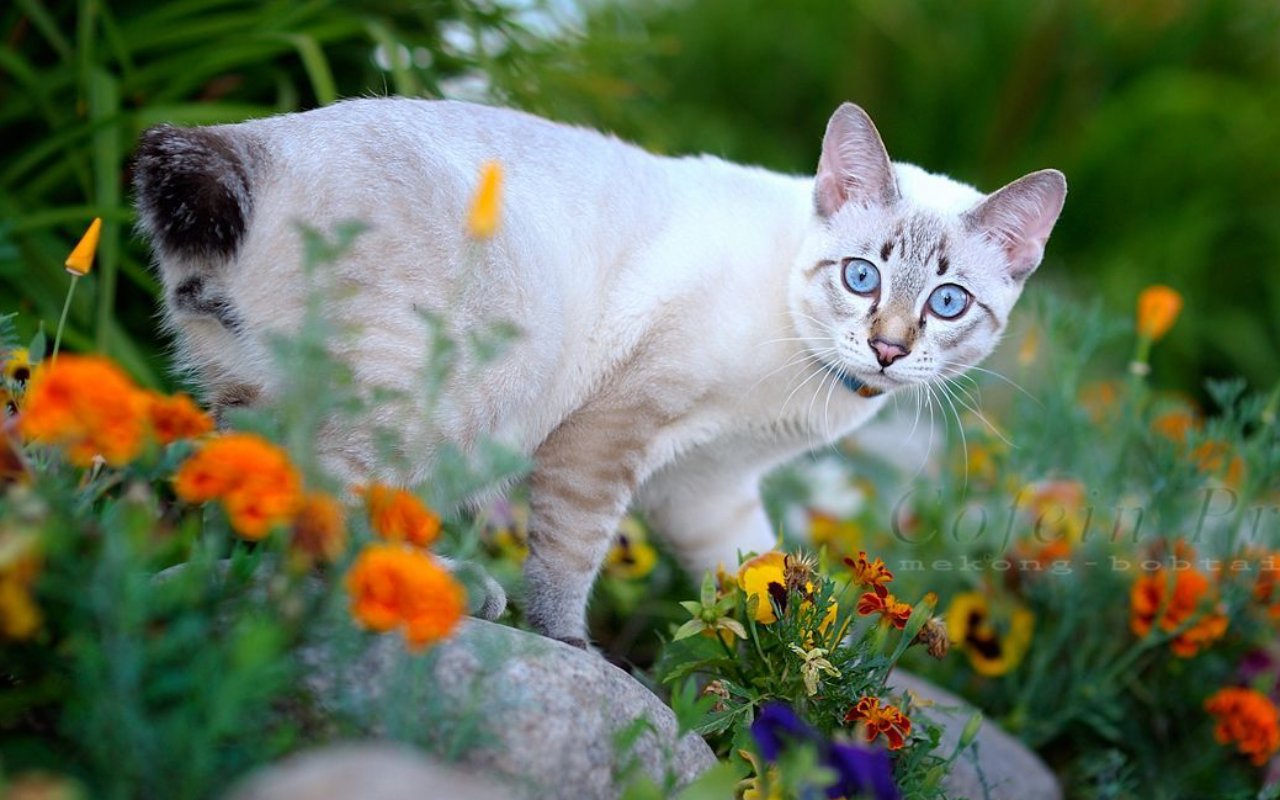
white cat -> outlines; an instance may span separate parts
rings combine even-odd
[[[414,417],[412,402],[374,406],[367,426],[331,425],[320,444],[328,464],[351,481],[379,474],[370,428],[392,424],[412,445],[413,474],[386,477],[420,481],[442,440],[465,446],[493,436],[534,457],[526,616],[544,634],[583,646],[587,596],[621,514],[634,502],[693,571],[735,564],[738,553],[770,549],[776,541],[756,488],[766,470],[859,427],[885,403],[885,393],[957,375],[992,351],[1028,276],[1036,267],[1065,198],[1066,180],[1055,170],[1036,171],[990,195],[906,164],[892,165],[871,119],[856,105],[841,105],[828,124],[815,179],[787,176],[706,157],[661,158],[609,137],[508,110],[451,102],[382,99],[351,101],[305,113],[202,129],[154,128],[143,136],[135,166],[141,225],[157,250],[168,315],[184,353],[216,406],[269,399],[279,388],[264,337],[297,328],[304,308],[299,221],[324,231],[344,220],[360,219],[372,228],[326,276],[346,291],[328,312],[355,336],[337,349],[365,388],[385,387],[411,395],[428,347],[420,310],[442,314],[455,335],[506,319],[523,334],[497,363],[460,363],[432,421]],[[488,243],[467,239],[464,219],[482,164],[492,158],[504,165],[506,185],[500,230]]]

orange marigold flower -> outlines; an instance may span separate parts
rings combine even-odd
[[[1216,718],[1214,734],[1216,740],[1223,745],[1234,743],[1239,752],[1249,757],[1254,765],[1261,766],[1280,750],[1280,717],[1274,704],[1266,695],[1251,689],[1228,687],[1220,690],[1205,701],[1205,709]]]
[[[1190,433],[1201,428],[1202,424],[1192,409],[1186,408],[1180,408],[1164,412],[1156,417],[1151,424],[1151,429],[1156,433],[1177,444],[1185,444]]]
[[[146,425],[146,398],[132,381],[110,360],[95,356],[78,356],[67,354],[52,363],[41,363],[32,377],[24,399],[20,425],[21,434],[29,440],[62,447],[69,461],[76,466],[88,467],[99,454],[109,464],[117,466],[130,462],[141,451]]]
[[[438,537],[441,526],[440,518],[409,491],[380,484],[373,484],[362,490],[372,528],[379,537],[392,542],[406,541],[419,547],[429,547]]]
[[[190,397],[184,394],[169,396],[154,392],[146,392],[149,418],[153,433],[158,441],[165,445],[184,439],[195,438],[210,432],[214,427],[212,419],[196,405]]]
[[[853,577],[860,585],[875,589],[887,585],[893,578],[892,572],[888,570],[881,558],[877,557],[873,561],[869,561],[866,551],[860,551],[856,560],[849,557],[844,558],[844,562],[853,572]]]
[[[887,704],[882,705],[878,697],[866,696],[860,699],[854,707],[847,712],[844,720],[847,725],[860,721],[865,727],[865,738],[867,742],[872,742],[879,736],[883,735],[886,739],[889,751],[903,748],[911,731],[911,723],[908,717],[897,707]]]
[[[1137,307],[1137,328],[1140,336],[1155,341],[1161,339],[1174,324],[1183,306],[1183,299],[1178,292],[1167,286],[1155,285],[1144,289],[1139,295]]]
[[[860,596],[856,609],[860,615],[867,616],[878,613],[882,615],[883,620],[888,622],[900,630],[904,628],[913,611],[912,605],[898,601],[892,594],[880,590],[875,592],[867,592]]]
[[[283,524],[291,520],[302,500],[301,479],[283,450],[258,435],[237,433],[218,437],[205,444],[181,466],[175,480],[175,491],[181,499],[194,503],[202,503],[216,498],[222,501],[234,529],[243,537],[254,540],[263,538],[274,525]]]
[[[320,491],[306,494],[294,520],[291,548],[304,562],[321,561],[333,563],[340,557],[346,548],[347,538],[344,507],[333,497]]]
[[[1167,571],[1163,568],[1138,578],[1131,589],[1131,630],[1139,637],[1146,637],[1155,626],[1168,633],[1186,627],[1171,641],[1174,654],[1186,658],[1192,657],[1202,648],[1222,637],[1228,626],[1228,618],[1213,596],[1213,588],[1208,578],[1196,570],[1174,570],[1172,594],[1167,597],[1169,580]]]
[[[351,598],[351,613],[360,624],[375,631],[384,632],[403,627],[406,639],[411,648],[420,648],[446,637],[453,631],[465,612],[466,593],[455,578],[427,553],[395,545],[375,544],[364,548],[346,577],[346,586]]]
[[[1212,475],[1221,475],[1226,484],[1238,487],[1243,476],[1244,464],[1240,456],[1231,452],[1231,448],[1227,443],[1217,440],[1210,440],[1202,443],[1193,450],[1190,456],[1202,472]]]

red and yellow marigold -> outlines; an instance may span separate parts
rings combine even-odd
[[[1234,744],[1239,752],[1249,757],[1253,764],[1261,766],[1280,750],[1280,719],[1276,707],[1266,695],[1251,689],[1228,687],[1220,690],[1205,701],[1205,708],[1215,719],[1214,737],[1219,743],[1225,745]]]
[[[1193,657],[1200,650],[1223,636],[1228,626],[1228,620],[1209,579],[1199,571],[1188,569],[1172,571],[1172,592],[1170,592],[1170,573],[1162,568],[1137,578],[1131,590],[1131,605],[1130,628],[1137,635],[1145,638],[1155,627],[1165,632],[1181,631],[1173,638],[1171,647],[1175,655],[1186,658]]]
[[[898,707],[888,704],[882,704],[878,697],[866,696],[860,699],[846,715],[844,720],[846,724],[860,723],[864,726],[866,742],[873,742],[878,736],[884,736],[889,750],[897,750],[903,748],[911,732],[911,721]]]

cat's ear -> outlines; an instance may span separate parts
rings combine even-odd
[[[815,184],[815,204],[818,214],[824,218],[832,215],[849,201],[862,206],[891,205],[899,198],[899,191],[890,160],[876,127],[863,109],[851,103],[844,103],[833,114],[826,129]]]
[[[1032,273],[1041,261],[1047,241],[1063,207],[1067,191],[1065,176],[1057,170],[1047,169],[1029,174],[994,192],[964,214],[964,219],[970,229],[983,234],[1002,247],[1008,260],[1010,276],[1020,282]]]

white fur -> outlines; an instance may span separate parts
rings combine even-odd
[[[204,317],[175,320],[198,372],[276,392],[279,378],[263,343],[266,332],[293,330],[300,321],[303,289],[298,221],[323,231],[346,219],[361,219],[371,228],[324,280],[337,290],[331,316],[354,337],[340,349],[364,387],[386,387],[412,396],[427,353],[419,309],[442,314],[457,337],[498,320],[514,323],[523,334],[496,364],[463,362],[430,426],[407,402],[375,408],[370,422],[399,428],[413,447],[411,474],[384,476],[412,483],[427,476],[432,453],[443,439],[466,445],[492,435],[528,454],[612,386],[642,393],[664,419],[638,457],[638,499],[693,569],[736,563],[737,553],[772,547],[775,535],[759,506],[755,488],[761,474],[804,450],[827,443],[863,424],[886,400],[855,396],[813,358],[813,352],[835,346],[840,367],[885,390],[944,375],[944,353],[932,339],[882,374],[865,344],[866,304],[850,296],[847,309],[825,302],[839,269],[809,281],[804,274],[819,261],[875,252],[903,212],[928,215],[952,237],[954,267],[946,281],[965,281],[1005,318],[1022,285],[1009,279],[997,242],[966,229],[962,215],[984,197],[969,187],[905,164],[894,165],[900,201],[893,209],[849,203],[824,220],[815,213],[814,178],[784,176],[707,157],[660,158],[612,138],[507,110],[450,102],[355,100],[315,111],[218,128],[233,136],[251,136],[268,156],[253,180],[253,215],[237,258],[224,268],[224,287],[246,324],[237,336]],[[505,189],[499,233],[487,243],[468,240],[464,218],[483,163],[491,158],[505,167]],[[334,429],[322,444],[331,464],[353,479],[377,472],[368,430]],[[1000,332],[996,328],[949,355],[970,365],[988,354]],[[169,287],[202,264],[163,263]],[[886,288],[910,265],[885,268]],[[801,313],[804,301],[825,306],[826,314]]]

